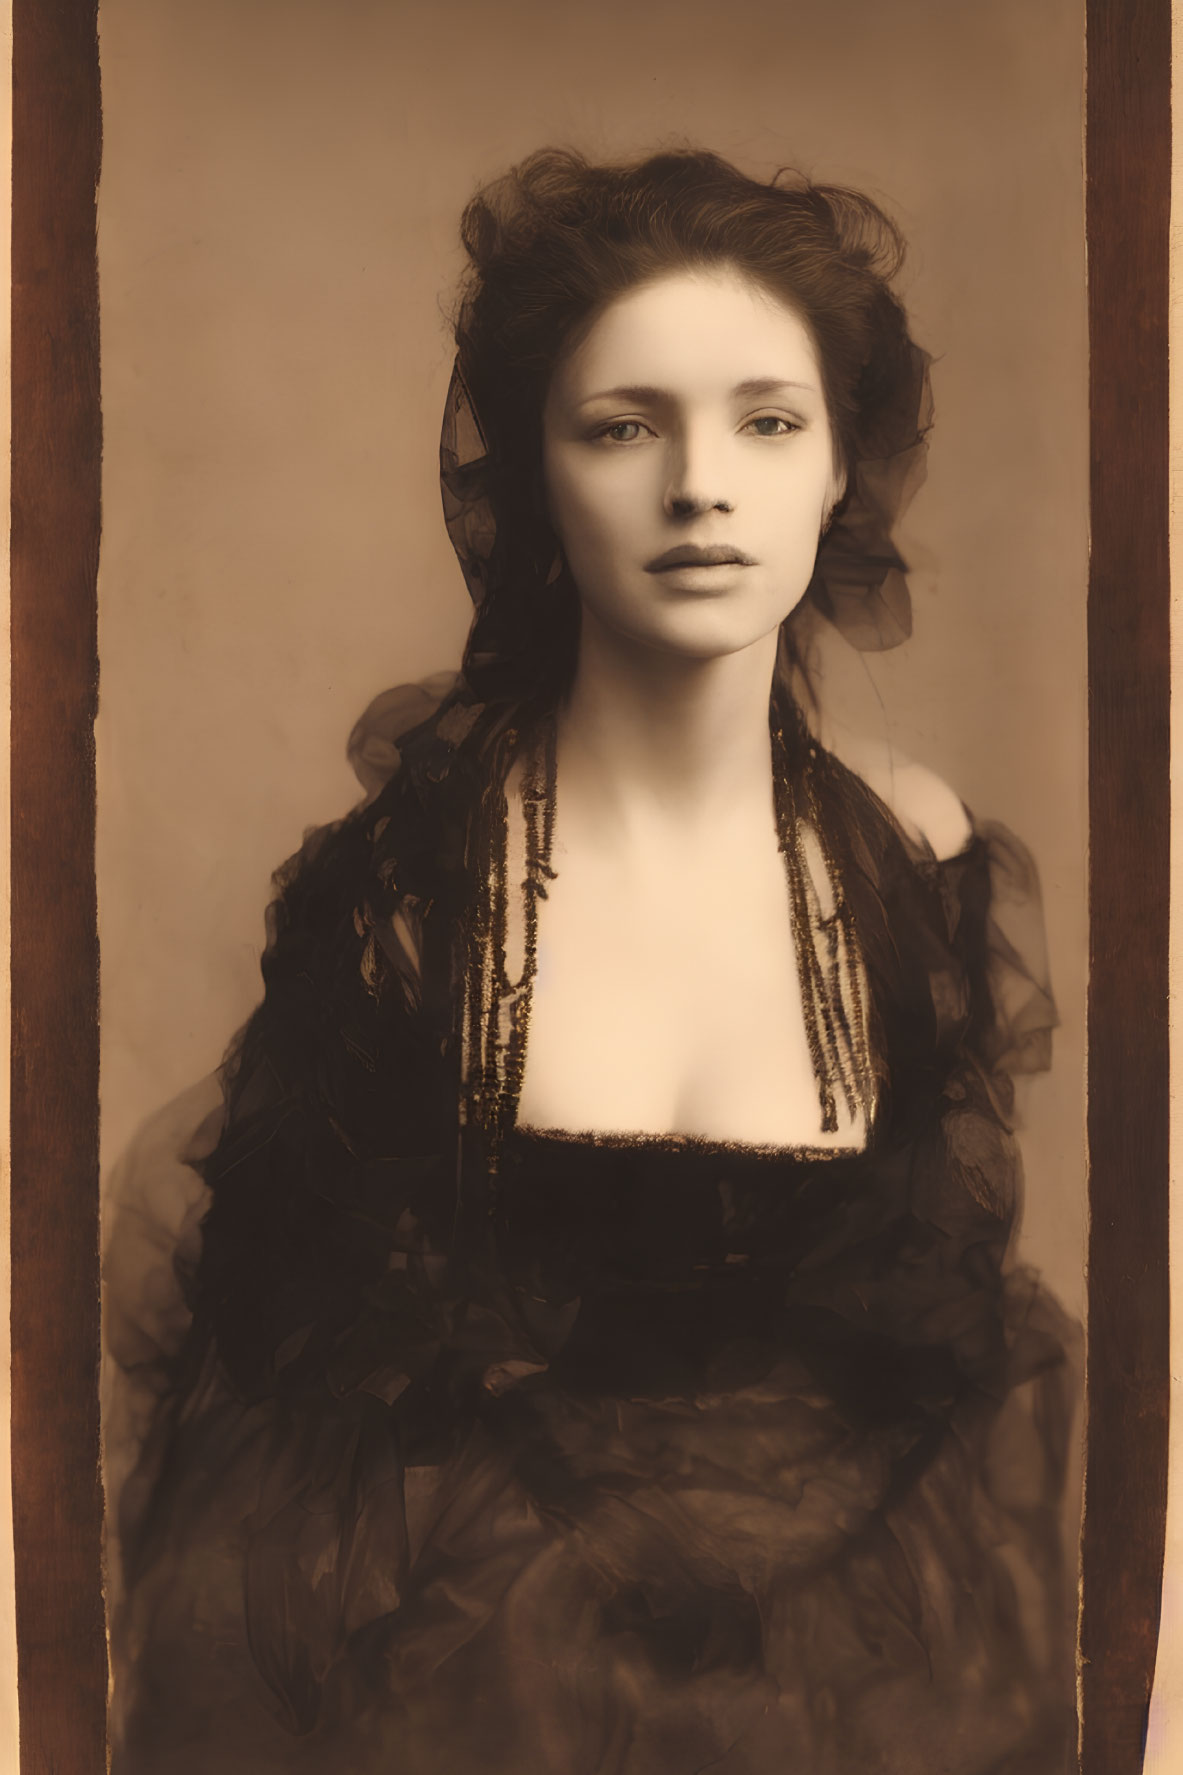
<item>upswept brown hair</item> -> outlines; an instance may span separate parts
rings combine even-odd
[[[847,487],[837,517],[857,498],[856,465],[895,457],[915,445],[924,428],[921,361],[902,306],[890,286],[905,256],[900,230],[869,196],[783,170],[767,183],[751,178],[714,153],[691,149],[659,153],[629,165],[594,165],[572,150],[544,149],[479,191],[464,210],[460,234],[469,259],[454,319],[458,366],[488,448],[485,489],[497,536],[466,656],[466,674],[474,680],[496,663],[521,688],[567,675],[578,635],[576,601],[551,587],[557,542],[548,519],[542,476],[542,415],[550,378],[563,353],[615,298],[670,271],[725,266],[739,271],[795,311],[807,325],[817,348],[826,402]]]

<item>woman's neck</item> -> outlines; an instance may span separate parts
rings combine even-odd
[[[648,647],[611,631],[585,611],[577,667],[570,692],[558,714],[558,751],[564,803],[604,837],[626,838],[675,825],[687,839],[697,832],[719,832],[721,825],[755,811],[759,818],[771,807],[772,772],[768,708],[777,648],[776,632],[735,653],[697,661]]]

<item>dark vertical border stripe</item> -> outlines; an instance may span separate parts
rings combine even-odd
[[[17,0],[13,10],[12,591],[12,1349],[13,1497],[22,1775],[99,1775],[105,1766],[106,1661],[100,1568],[101,1494],[98,1473],[98,1075],[93,722],[97,695],[96,582],[100,524],[100,422],[95,196],[101,150],[95,0]]]
[[[1089,269],[1092,539],[1089,596],[1090,841],[1089,1136],[1090,1168],[1088,1453],[1082,1639],[1083,1775],[1131,1775],[1140,1769],[1156,1647],[1165,1524],[1169,1379],[1167,954],[1169,883],[1169,618],[1167,366],[1171,35],[1170,0],[1088,0],[1087,207]]]

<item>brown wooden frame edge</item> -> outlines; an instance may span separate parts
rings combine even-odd
[[[22,1775],[94,1775],[105,1768],[106,1661],[100,1551],[102,1510],[98,1431],[98,960],[94,863],[94,718],[97,700],[96,579],[99,547],[101,436],[95,196],[101,158],[96,0],[15,0],[13,8],[11,815],[12,867],[12,1466]]]
[[[14,0],[12,415],[12,1438],[22,1775],[92,1775],[105,1766],[106,1661],[101,1585],[98,1455],[98,968],[94,863],[94,740],[101,437],[95,199],[101,153],[96,0]],[[1139,1768],[1156,1643],[1165,1513],[1168,1392],[1167,944],[1168,842],[1167,262],[1169,206],[1170,0],[1086,0],[1089,77],[1087,116],[1092,523],[1089,601],[1091,898],[1089,1131],[1091,1208],[1088,1499],[1083,1546],[1082,1687],[1084,1775],[1128,1775]]]
[[[1090,924],[1088,1123],[1090,1178],[1088,1416],[1081,1636],[1082,1769],[1085,1775],[1121,1775],[1140,1769],[1156,1649],[1165,1526],[1169,1395],[1169,1212],[1167,975],[1169,894],[1168,254],[1169,250],[1171,21],[1170,0],[1087,0],[1086,188],[1089,280],[1091,541],[1089,597]]]

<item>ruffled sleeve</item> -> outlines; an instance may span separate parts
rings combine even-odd
[[[884,1342],[884,1362],[863,1364],[881,1377],[880,1395],[906,1379],[903,1410],[914,1406],[942,1421],[951,1398],[992,1395],[1060,1358],[1053,1345],[1020,1329],[1008,1280],[1023,1192],[1022,1155],[1014,1124],[1014,1075],[1048,1066],[1056,1013],[1049,985],[1037,869],[1027,848],[1002,825],[974,819],[970,839],[958,854],[942,860],[909,839],[871,791],[843,776],[858,929],[868,971],[886,1089],[876,1127],[871,1189],[857,1195],[838,1231],[848,1276],[826,1271],[810,1290],[811,1310],[837,1312],[845,1322]]]
[[[1023,1189],[1022,1153],[1015,1131],[1014,1079],[1050,1067],[1057,1014],[1049,982],[1042,902],[1037,868],[1029,849],[1002,823],[974,820],[972,837],[960,856],[921,868],[941,889],[953,955],[963,970],[966,985],[961,1016],[949,1028],[937,1112],[918,1139],[913,1189],[913,1212],[939,1234],[933,1251],[948,1299],[919,1315],[926,1334],[944,1338],[962,1373],[990,1392],[1060,1363],[1063,1343],[1044,1335],[1028,1312],[1030,1290],[1011,1280]]]
[[[225,1109],[219,1080],[211,1074],[150,1117],[112,1169],[104,1190],[102,1423],[110,1582],[117,1590],[121,1568],[119,1545],[123,1528],[132,1531],[145,1506],[149,1477],[142,1462],[155,1416],[169,1390],[174,1368],[192,1322],[182,1277],[191,1274],[200,1252],[200,1226],[210,1195],[193,1165],[216,1145]]]
[[[996,1142],[1014,1128],[1015,1077],[1047,1069],[1052,1059],[1052,1034],[1058,1019],[1049,979],[1043,909],[1037,867],[1029,850],[1004,824],[975,819],[970,840],[961,854],[945,860],[916,859],[913,865],[926,894],[935,894],[943,912],[944,928],[932,948],[928,971],[938,1051],[944,1057],[937,1074],[945,1074],[944,1101],[981,1102],[983,1115],[974,1124],[976,1141]],[[979,1192],[993,1200],[1017,1201],[1018,1152],[1010,1168],[999,1160],[991,1167],[1000,1181],[988,1189],[981,1158],[971,1168]],[[1000,1182],[1008,1168],[1017,1174],[1013,1188]],[[946,1124],[951,1137],[959,1134],[956,1119]]]
[[[391,1402],[434,1372],[447,1326],[447,1300],[438,1285],[452,1192],[446,1081],[427,996],[390,962],[395,881],[378,866],[400,788],[398,783],[338,823],[309,833],[299,853],[277,872],[263,960],[264,998],[233,1045],[220,1075],[143,1137],[115,1177],[107,1268],[108,1472],[121,1493],[122,1560],[128,1594],[115,1629],[116,1659],[128,1668],[119,1705],[128,1712],[127,1743],[164,1725],[150,1698],[154,1681],[199,1706],[211,1694],[308,1731],[319,1713],[321,1687],[353,1630],[396,1606],[405,1568],[401,1451]],[[202,1676],[186,1683],[156,1663],[155,1645],[175,1648],[181,1606]],[[145,1739],[128,1769],[170,1767]],[[176,1716],[176,1741],[198,1725]],[[407,855],[407,886],[416,885],[414,857]]]
[[[459,1252],[457,1106],[451,954],[463,894],[469,781],[458,755],[471,712],[456,706],[410,733],[403,704],[384,710],[386,752],[370,768],[391,777],[345,819],[308,834],[300,851],[277,872],[262,966],[265,996],[226,1058],[215,1135],[149,1241],[171,1324],[150,1411],[153,1435],[127,1495],[144,1498],[125,1544],[141,1683],[150,1682],[154,1621],[173,1605],[174,1579],[202,1545],[221,1548],[202,1568],[234,1574],[195,1626],[211,1640],[242,1639],[271,1710],[291,1728],[308,1732],[319,1715],[325,1684],[353,1634],[399,1605],[407,1569],[404,1470],[439,1459],[490,1356],[519,1358],[521,1338],[493,1339],[469,1254]],[[175,1247],[178,1216],[187,1217],[189,1252]],[[170,1239],[183,1262],[169,1268]]]
[[[1007,827],[994,821],[976,826],[978,840],[985,850],[988,891],[984,922],[986,1009],[981,1023],[981,1052],[993,1069],[1013,1074],[1036,1072],[1051,1067],[1052,1032],[1059,1022],[1049,978],[1043,904],[1037,868],[1029,850]]]
[[[402,684],[380,693],[371,700],[351,731],[347,746],[349,760],[368,797],[377,796],[394,775],[400,763],[399,743],[412,729],[431,718],[458,684],[457,673],[442,671],[415,682]]]

